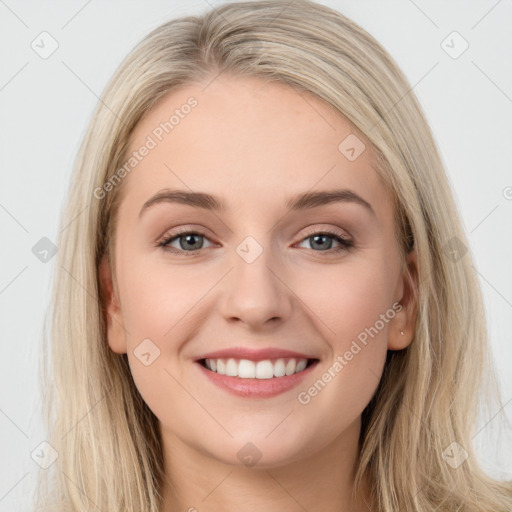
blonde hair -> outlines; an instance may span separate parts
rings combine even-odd
[[[126,354],[119,355],[108,349],[103,299],[98,273],[99,260],[106,254],[112,266],[116,213],[122,197],[123,181],[98,200],[95,194],[124,164],[134,128],[161,97],[183,85],[211,82],[220,72],[286,83],[298,91],[312,93],[343,115],[366,141],[395,200],[397,235],[404,259],[413,246],[418,256],[417,288],[418,312],[413,341],[407,349],[388,353],[384,372],[376,393],[363,413],[357,486],[366,478],[371,482],[373,510],[385,512],[482,511],[512,511],[512,484],[490,479],[479,466],[471,443],[477,421],[480,389],[499,401],[496,383],[483,379],[493,373],[481,292],[473,270],[471,252],[463,253],[468,244],[437,148],[425,118],[407,80],[384,49],[362,28],[336,11],[308,0],[231,2],[201,15],[172,20],[151,31],[121,64],[98,103],[76,161],[65,209],[62,213],[51,314],[51,329],[44,337],[42,375],[45,419],[50,443],[60,454],[55,464],[41,474],[37,510],[86,511],[94,505],[101,510],[159,512],[164,474],[159,423],[139,394],[133,382]],[[455,441],[470,455],[456,470],[444,461],[443,452]]]

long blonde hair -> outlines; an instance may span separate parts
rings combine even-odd
[[[413,342],[403,351],[389,352],[380,385],[363,414],[356,488],[364,478],[371,482],[373,510],[385,512],[482,511],[512,511],[512,484],[493,480],[480,469],[471,443],[478,416],[479,390],[499,401],[497,386],[485,385],[492,370],[481,291],[472,267],[472,256],[439,154],[427,122],[408,82],[386,51],[363,29],[334,10],[307,0],[263,0],[224,4],[204,14],[168,21],[151,32],[124,60],[103,93],[78,154],[65,209],[61,218],[51,312],[51,329],[45,329],[41,387],[49,442],[60,456],[51,467],[41,472],[37,511],[86,511],[94,506],[107,511],[158,512],[161,506],[161,487],[164,475],[159,424],[133,384],[127,357],[110,351],[106,339],[106,322],[98,271],[99,261],[106,254],[113,265],[113,244],[117,209],[122,196],[122,182],[98,200],[98,189],[111,180],[125,161],[133,129],[160,98],[184,84],[210,82],[221,72],[282,82],[323,99],[347,119],[370,146],[383,177],[395,197],[396,231],[404,259],[413,246],[418,256],[417,294],[418,313]],[[469,455],[456,469],[446,462],[446,449]]]

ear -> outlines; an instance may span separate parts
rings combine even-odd
[[[116,353],[122,354],[127,352],[125,332],[122,313],[117,290],[113,283],[112,275],[108,258],[104,256],[100,264],[99,271],[99,275],[101,291],[103,313],[106,317],[107,327],[107,338],[109,346]]]
[[[388,350],[401,350],[407,347],[412,341],[414,334],[416,322],[416,316],[418,305],[417,291],[418,283],[418,270],[416,249],[413,249],[407,256],[406,262],[395,291],[395,299],[394,304],[397,303],[394,307],[396,314],[390,324],[388,346]],[[402,336],[401,332],[405,333]]]

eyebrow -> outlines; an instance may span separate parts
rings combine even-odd
[[[286,205],[288,210],[293,211],[309,209],[339,202],[346,202],[359,204],[364,207],[374,216],[377,216],[371,205],[371,204],[353,191],[348,189],[335,189],[337,190],[308,192],[298,194],[288,199]],[[139,217],[150,207],[156,204],[163,203],[176,203],[218,212],[223,212],[227,211],[226,205],[220,198],[213,195],[201,192],[194,192],[183,190],[179,190],[163,189],[146,201],[142,207]]]

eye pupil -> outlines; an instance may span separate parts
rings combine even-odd
[[[329,243],[327,249],[330,249],[332,244],[332,237],[327,235],[319,234],[310,237],[312,245],[317,244],[317,239],[326,239],[330,240],[330,245]],[[322,250],[326,248],[325,244],[319,246]]]
[[[197,243],[195,244],[192,242],[190,242],[190,239],[197,238],[201,238],[201,235],[193,234],[188,234],[180,237],[180,247],[185,248],[181,242],[184,238],[185,239],[187,244],[191,243],[192,247],[189,246],[188,248],[192,248],[194,250],[200,249],[202,245],[202,243]]]

